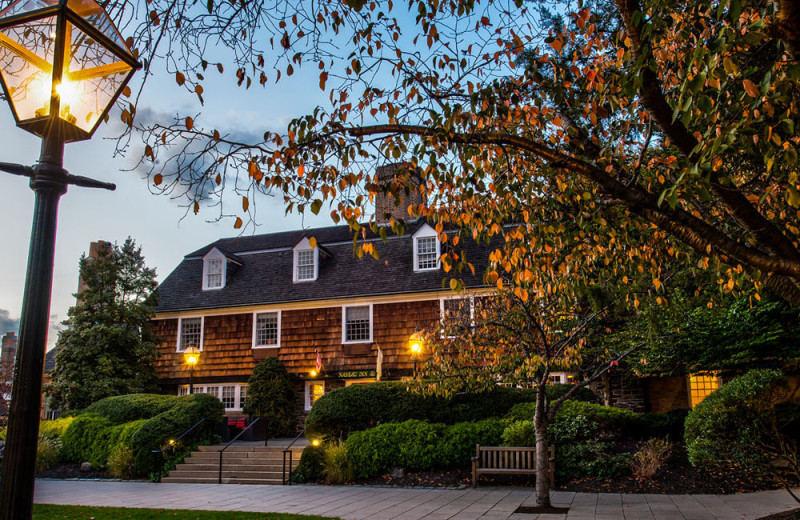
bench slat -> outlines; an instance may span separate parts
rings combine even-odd
[[[477,480],[480,474],[509,474],[516,475],[536,473],[536,447],[505,447],[476,445],[476,455],[472,461],[473,486],[477,488]],[[548,450],[548,469],[550,484],[553,485],[554,469],[554,447],[550,446]]]

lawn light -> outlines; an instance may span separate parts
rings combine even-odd
[[[32,516],[36,452],[39,425],[43,368],[48,326],[54,259],[58,201],[70,185],[115,189],[114,185],[70,174],[63,169],[64,143],[89,139],[140,65],[103,8],[93,0],[16,0],[0,12],[0,81],[18,127],[43,138],[39,162],[34,167],[0,162],[0,171],[28,177],[35,194],[35,205],[14,372],[15,376],[9,413],[6,449],[0,486],[0,520],[30,520]]]

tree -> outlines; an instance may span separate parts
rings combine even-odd
[[[146,266],[140,249],[129,237],[122,246],[115,245],[102,248],[97,257],[82,256],[80,262],[80,277],[82,286],[77,294],[77,304],[69,309],[66,329],[60,332],[57,342],[58,350],[52,380],[46,390],[53,399],[53,406],[74,410],[83,408],[103,398],[118,395],[156,391],[154,361],[157,355],[156,342],[150,323],[155,314],[157,284],[155,270]]]
[[[428,204],[413,209],[435,222],[463,227],[478,238],[499,233],[511,222],[527,224],[518,246],[541,256],[556,245],[601,263],[576,263],[572,276],[598,277],[610,270],[649,270],[654,292],[660,290],[664,263],[693,259],[713,272],[728,292],[753,287],[758,294],[765,286],[796,306],[800,303],[800,185],[796,174],[800,19],[793,1],[699,1],[687,7],[649,0],[578,2],[491,2],[416,0],[407,5],[353,0],[341,3],[281,2],[277,4],[209,2],[205,5],[154,0],[132,39],[150,62],[165,60],[178,85],[196,93],[201,102],[208,67],[233,74],[241,87],[270,86],[308,64],[319,69],[319,86],[330,94],[330,107],[296,118],[286,130],[266,128],[263,140],[240,140],[234,132],[203,127],[202,116],[138,125],[127,110],[122,119],[142,133],[152,182],[166,192],[185,195],[187,206],[197,212],[206,197],[241,197],[242,213],[234,219],[238,229],[252,212],[250,201],[266,191],[284,195],[288,210],[318,213],[327,204],[335,221],[344,220],[358,231],[377,188],[373,173],[376,161],[401,160],[422,171]],[[449,265],[467,265],[453,243]],[[389,190],[411,189],[403,177]],[[561,203],[563,211],[550,212],[553,201]],[[576,224],[567,230],[561,224],[567,219]],[[137,22],[135,9],[123,12]],[[652,253],[663,244],[666,255]]]
[[[295,420],[295,396],[290,384],[288,372],[282,363],[275,357],[268,357],[262,361],[255,367],[248,383],[248,394],[246,403],[243,410],[247,415],[260,417],[266,424],[266,432],[267,438],[283,435],[293,434],[296,425]]]
[[[426,332],[426,347],[431,350],[415,385],[427,392],[455,392],[484,390],[503,383],[536,388],[534,419],[536,453],[536,497],[538,507],[549,507],[548,427],[552,423],[559,408],[565,401],[576,396],[580,390],[603,376],[638,348],[634,346],[624,351],[609,348],[602,351],[586,348],[591,341],[590,332],[607,316],[611,308],[593,305],[599,298],[587,294],[603,289],[578,285],[571,286],[572,305],[564,307],[560,296],[525,298],[509,286],[494,295],[467,297],[455,301],[462,305],[449,305],[442,326]],[[551,401],[546,392],[553,371],[581,372],[581,377],[563,395]]]

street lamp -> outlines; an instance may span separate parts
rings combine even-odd
[[[413,368],[415,377],[417,373],[417,362],[420,355],[422,351],[423,345],[423,340],[419,332],[414,332],[411,336],[409,340],[409,349],[411,353],[411,358],[413,362]]]
[[[188,393],[189,395],[193,394],[193,375],[195,367],[199,361],[201,351],[195,347],[191,346],[184,351],[184,359],[190,370],[189,389]]]
[[[63,169],[64,143],[89,139],[140,65],[101,6],[93,0],[18,0],[0,12],[0,83],[10,104],[17,126],[42,138],[41,156],[34,167],[0,162],[0,171],[30,177],[30,187],[35,191],[35,204],[20,324],[19,338],[0,494],[0,520],[22,520],[31,519],[40,411],[43,366],[47,335],[54,257],[58,201],[70,185],[115,189],[114,185],[70,174]]]

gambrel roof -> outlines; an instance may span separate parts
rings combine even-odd
[[[353,242],[354,232],[346,225],[223,239],[210,244],[188,255],[159,287],[158,312],[168,312],[347,298],[439,291],[445,289],[453,273],[445,273],[443,269],[414,272],[413,234],[426,224],[422,218],[410,223],[403,237],[390,234],[385,242],[371,233],[366,236],[379,252],[378,260],[367,254],[360,258],[355,257]],[[313,281],[293,283],[293,248],[305,238],[314,237],[320,249],[318,278]],[[212,291],[202,291],[203,258],[213,247],[241,265],[229,273],[224,288]],[[458,248],[475,267],[474,275],[467,269],[456,275],[469,288],[482,287],[484,270],[488,264],[488,256],[496,244],[480,245],[471,240],[461,240]]]

